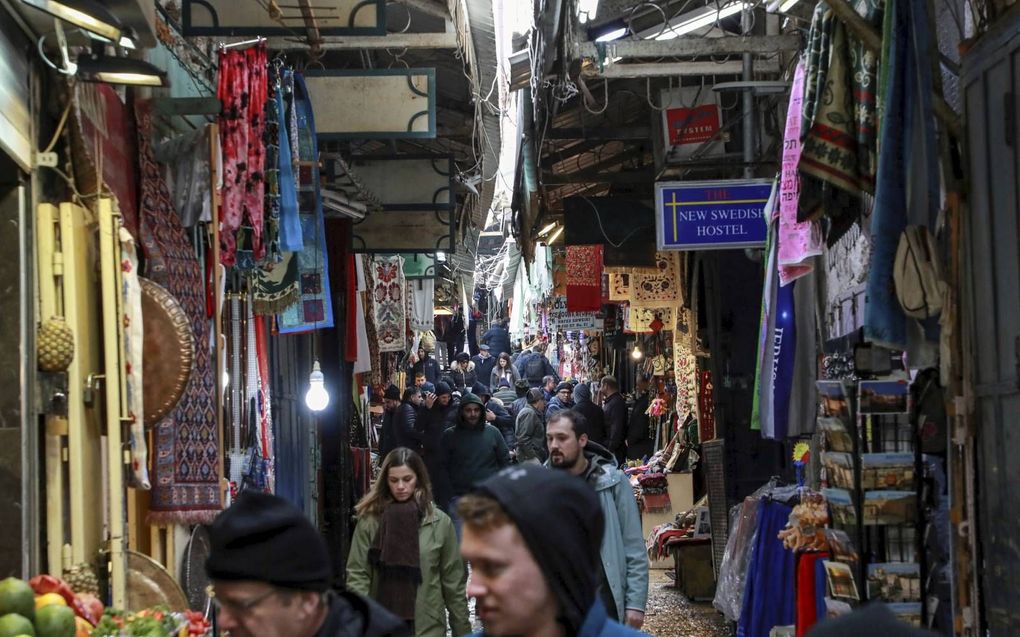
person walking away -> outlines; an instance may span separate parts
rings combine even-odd
[[[481,399],[485,407],[485,419],[487,423],[496,427],[503,436],[509,450],[516,449],[516,437],[514,427],[514,421],[502,404],[492,400],[492,394],[490,389],[481,383],[476,383],[472,391]]]
[[[508,410],[515,419],[517,414],[528,404],[527,395],[530,387],[528,381],[525,379],[518,379],[514,386],[517,397],[513,402],[511,408]]]
[[[618,468],[612,455],[605,449],[588,439],[587,424],[581,415],[571,410],[563,410],[556,413],[546,424],[546,437],[549,453],[547,465],[582,478],[595,489],[604,515],[605,532],[600,547],[603,580],[600,592],[610,616],[624,621],[629,627],[640,628],[643,624],[648,592],[648,563],[638,507],[628,478]]]
[[[616,459],[618,464],[622,464],[626,458],[625,438],[626,434],[627,408],[625,400],[619,391],[618,381],[613,376],[604,376],[600,384],[603,401],[604,423],[608,440],[607,448]]]
[[[401,397],[400,390],[394,385],[390,385],[385,389],[383,400],[384,412],[379,443],[379,456],[381,458],[398,446],[397,442],[396,421],[398,414],[398,409],[401,403]]]
[[[540,464],[546,461],[548,456],[545,439],[545,400],[542,391],[537,388],[533,388],[528,391],[526,399],[528,404],[521,410],[516,419],[517,461],[523,464]]]
[[[541,342],[536,342],[532,349],[532,354],[526,357],[522,356],[518,361],[517,366],[520,377],[528,379],[531,387],[537,387],[542,386],[544,376],[552,376],[555,384],[558,378],[558,376],[548,359],[542,352],[543,346]]]
[[[563,409],[570,409],[572,406],[572,398],[573,386],[568,382],[564,381],[559,383],[555,388],[555,393],[549,401],[546,407],[545,420],[548,421],[553,414]]]
[[[484,416],[484,404],[479,397],[471,393],[466,393],[462,396],[455,425],[444,432],[441,440],[443,463],[446,468],[452,495],[448,510],[454,513],[457,499],[467,493],[477,484],[510,464],[510,455],[503,436],[497,428],[486,423]],[[457,516],[453,515],[455,525],[460,525]]]
[[[325,541],[303,512],[285,499],[255,490],[246,490],[241,493],[230,507],[220,513],[209,528],[210,549],[204,568],[211,584],[207,590],[215,610],[218,631],[237,637],[405,637],[411,635],[406,624],[373,600],[353,592],[336,592],[330,589],[333,578],[330,556]]]
[[[644,634],[609,619],[598,595],[598,552],[603,533],[603,519],[595,492],[575,477],[538,466],[522,465],[499,472],[461,500],[458,511],[465,521],[461,551],[473,568],[466,592],[476,599],[477,614],[485,629],[477,637],[632,637]]]
[[[650,419],[647,413],[653,395],[649,389],[649,381],[641,375],[637,381],[637,387],[635,393],[635,399],[628,422],[626,440],[626,460],[642,460],[654,453],[654,442],[650,429]]]
[[[606,443],[606,435],[603,409],[593,402],[590,386],[586,383],[579,383],[573,390],[573,396],[574,404],[572,408],[583,416],[588,425],[589,440],[597,443],[604,447]]]
[[[454,383],[453,387],[463,393],[470,390],[477,381],[476,365],[470,359],[469,353],[462,352],[457,355],[456,360],[451,364],[450,375]]]
[[[429,476],[423,460],[410,449],[397,448],[384,459],[379,477],[371,489],[356,506],[357,521],[347,562],[347,586],[349,590],[370,597],[407,622],[417,637],[446,637],[448,612],[451,631],[458,636],[471,630],[463,577],[464,568],[453,524],[449,516],[434,506]]]
[[[505,319],[497,319],[481,337],[481,343],[489,346],[493,355],[498,355],[504,353],[508,354],[508,361],[511,350],[511,340]]]
[[[443,511],[447,507],[452,496],[447,473],[443,460],[441,443],[444,431],[455,423],[459,406],[452,401],[452,389],[445,381],[438,381],[436,388],[436,398],[422,420],[422,457],[429,475],[434,501]]]
[[[496,390],[492,398],[498,399],[507,411],[513,417],[516,415],[512,408],[512,404],[518,397],[516,392],[512,389],[509,381],[505,378],[500,378],[495,385]]]
[[[509,354],[502,352],[497,356],[495,365],[490,374],[489,381],[489,387],[498,387],[500,380],[507,380],[508,386],[512,386],[520,377],[518,371],[511,362]]]
[[[434,384],[439,380],[440,374],[439,363],[430,355],[423,346],[418,348],[416,355],[416,361],[407,368],[407,385],[414,383],[420,385],[416,380],[419,375],[423,376],[425,381]]]
[[[394,421],[395,443],[397,447],[406,447],[420,452],[422,444],[422,433],[417,422],[422,409],[422,397],[419,387],[413,386],[404,390]]]
[[[496,364],[496,358],[492,356],[488,345],[480,345],[478,354],[472,357],[471,361],[475,364],[475,368],[478,382],[487,383],[491,377],[491,373]]]

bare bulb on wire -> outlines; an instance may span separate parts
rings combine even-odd
[[[330,397],[324,385],[324,376],[321,371],[319,362],[317,359],[313,365],[313,370],[310,375],[309,380],[309,388],[305,396],[305,401],[307,406],[311,411],[316,412],[324,410],[328,405],[330,401]]]
[[[643,354],[638,344],[635,344],[631,354],[632,359],[636,360],[640,360],[642,358]]]

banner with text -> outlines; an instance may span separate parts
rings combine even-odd
[[[602,329],[604,323],[597,312],[567,312],[566,296],[556,296],[553,300],[553,304],[549,311],[549,325],[557,330],[572,331],[598,329]]]
[[[771,193],[772,181],[765,179],[683,182],[656,182],[656,218],[658,248],[665,250],[697,250],[762,247],[766,242],[767,226],[763,211]]]

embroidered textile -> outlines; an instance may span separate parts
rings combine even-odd
[[[429,279],[407,280],[409,304],[414,308],[409,314],[412,331],[423,332],[433,330],[435,326],[434,317],[434,279]]]
[[[176,298],[189,317],[196,345],[192,371],[185,392],[173,411],[156,425],[155,475],[150,510],[153,521],[187,524],[211,522],[220,509],[220,467],[213,370],[209,347],[209,326],[206,318],[204,279],[200,264],[175,212],[159,167],[152,158],[148,141],[151,137],[151,105],[145,101],[136,104],[141,181],[140,218],[143,251],[146,258],[146,276],[163,286]]]
[[[661,251],[656,253],[656,273],[634,274],[631,278],[631,291],[630,302],[633,307],[674,307],[682,304],[680,289],[682,278],[680,274],[679,257],[678,253],[674,251]]]
[[[676,322],[676,309],[671,307],[649,308],[638,308],[631,306],[624,306],[624,331],[630,333],[653,333],[652,323],[657,319],[663,324],[661,329],[672,330]]]
[[[220,220],[221,262],[225,265],[236,264],[237,234],[243,223],[250,228],[253,259],[261,259],[264,253],[262,241],[263,224],[265,148],[263,140],[265,121],[265,109],[268,93],[266,48],[263,43],[243,50],[232,49],[220,51],[217,95],[223,106],[219,122],[222,148],[224,156],[224,179]]]
[[[673,352],[673,362],[675,379],[677,387],[677,395],[676,410],[681,423],[685,421],[688,415],[692,415],[695,419],[699,419],[697,364],[697,359],[693,351],[683,341],[674,341]]]
[[[376,336],[380,352],[404,351],[405,347],[405,303],[403,297],[405,287],[402,269],[402,256],[390,256],[388,257],[375,257],[371,263],[373,282],[372,291]]]
[[[129,441],[131,462],[132,482],[135,487],[144,490],[149,490],[151,486],[148,468],[148,454],[147,439],[144,426],[143,359],[144,337],[142,309],[142,293],[138,276],[138,260],[135,241],[126,227],[122,226],[118,230],[121,249],[121,265],[125,368],[127,414],[130,420],[130,436]]]
[[[603,266],[603,245],[567,245],[566,250],[566,303],[568,312],[576,312],[599,311],[601,307],[601,281]]]
[[[303,78],[300,74],[295,74],[295,108],[298,114],[299,180],[298,195],[300,219],[304,246],[302,252],[284,253],[284,263],[289,259],[296,260],[297,265],[300,299],[279,315],[278,328],[280,333],[293,333],[333,327],[334,323],[325,237],[325,229],[319,189],[318,153],[314,117]]]
[[[626,273],[609,273],[609,301],[621,301],[626,302],[630,300],[631,288],[631,275]]]
[[[805,64],[802,59],[797,65],[792,85],[785,132],[779,198],[779,275],[781,284],[785,284],[809,273],[813,269],[810,257],[822,254],[823,245],[820,226],[817,220],[798,221],[799,186],[800,182],[798,167],[801,153],[800,136]]]
[[[712,381],[712,375],[710,370],[704,370],[699,373],[700,378],[699,387],[699,406],[700,418],[698,418],[699,432],[699,442],[704,442],[716,438],[716,431],[714,417],[714,385]]]

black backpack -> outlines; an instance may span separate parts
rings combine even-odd
[[[545,359],[543,355],[539,354],[534,354],[526,363],[524,373],[528,380],[532,382],[540,381],[544,374],[545,370]]]

